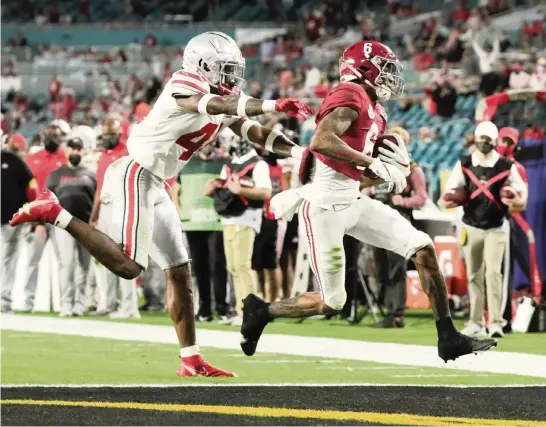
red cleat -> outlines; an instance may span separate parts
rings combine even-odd
[[[214,367],[205,361],[200,354],[188,357],[180,358],[181,364],[175,373],[179,377],[191,377],[195,376],[214,377],[236,377],[237,375],[231,372]]]
[[[40,222],[55,223],[58,216],[63,209],[54,193],[47,189],[37,197],[34,201],[25,204],[13,216],[9,223],[12,226],[28,222]]]

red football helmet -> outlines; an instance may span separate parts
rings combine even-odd
[[[365,82],[375,88],[379,101],[387,101],[392,94],[399,98],[403,92],[404,86],[404,80],[401,76],[402,70],[402,66],[396,56],[388,46],[376,41],[360,41],[348,47],[341,56],[339,65],[341,81],[346,81],[357,80]]]

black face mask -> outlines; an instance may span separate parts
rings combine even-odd
[[[493,150],[495,149],[495,145],[491,144],[491,142],[489,141],[478,140],[477,142],[476,140],[476,148],[481,152],[484,154],[488,154],[489,153]]]
[[[107,149],[112,149],[116,147],[119,143],[120,141],[120,137],[118,136],[106,136],[108,137],[103,136],[101,140],[102,140],[102,145]]]
[[[56,153],[60,145],[60,141],[56,138],[55,137],[47,136],[44,141],[44,148],[50,153]]]
[[[79,165],[81,161],[82,158],[80,154],[71,154],[68,156],[68,160],[72,166],[73,165],[75,167]]]

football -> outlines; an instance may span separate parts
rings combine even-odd
[[[508,185],[506,185],[502,187],[500,191],[500,196],[501,198],[512,199],[516,197],[516,192],[513,188]]]
[[[372,153],[372,157],[376,159],[379,155],[379,147],[383,147],[391,152],[393,150],[385,144],[384,141],[389,140],[395,143],[397,142],[394,136],[389,134],[385,134],[378,137],[374,145]],[[364,176],[372,179],[376,179],[377,175],[367,169],[364,171]]]
[[[466,191],[462,188],[454,188],[456,189],[449,190],[445,193],[443,197],[445,201],[454,203],[460,206],[465,204],[467,200],[468,196]]]
[[[379,152],[379,148],[382,147],[390,151],[392,151],[392,149],[385,144],[385,141],[390,141],[396,144],[397,142],[396,137],[393,135],[389,134],[385,134],[378,137],[374,145],[372,153],[372,157],[376,158],[380,154]]]

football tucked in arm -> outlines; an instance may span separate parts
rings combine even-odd
[[[384,148],[389,151],[393,151],[389,146],[384,143],[387,140],[392,141],[390,142],[396,143],[396,138],[392,135],[385,134],[378,137],[374,145],[372,153],[372,158],[377,158],[379,155],[379,148]],[[372,172],[367,168],[364,173],[365,177],[373,179],[377,179],[378,178],[376,174]]]
[[[517,195],[516,190],[512,187],[508,185],[506,185],[502,187],[500,191],[500,197],[503,198],[510,199],[514,199]]]
[[[443,199],[447,202],[450,202],[455,204],[459,206],[463,205],[467,202],[468,195],[464,188],[455,188],[445,192]]]

